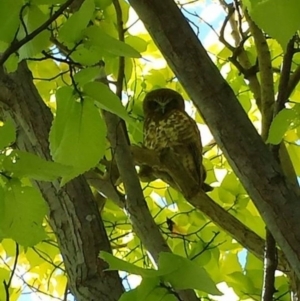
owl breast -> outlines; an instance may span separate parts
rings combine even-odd
[[[183,143],[183,141],[189,140],[192,138],[193,132],[189,130],[190,126],[190,121],[188,116],[179,111],[175,110],[162,118],[154,118],[157,116],[152,116],[146,119],[145,123],[144,132],[144,146],[149,149],[158,150],[168,147],[172,147],[177,146]]]

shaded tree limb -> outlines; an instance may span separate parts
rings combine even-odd
[[[292,61],[294,53],[294,45],[295,37],[294,37],[288,42],[286,50],[283,57],[282,67],[279,84],[278,90],[278,94],[277,98],[275,111],[274,113],[275,115],[279,113],[284,107],[285,109],[285,104],[288,100],[289,94],[289,90],[290,74],[292,65]]]
[[[274,299],[274,293],[276,292],[275,285],[275,272],[277,268],[277,253],[276,242],[273,236],[270,231],[266,228],[266,243],[264,259],[264,279],[262,293],[262,301],[273,301]]]
[[[33,183],[40,191],[50,208],[49,221],[52,228],[56,235],[58,243],[64,262],[69,281],[70,290],[78,301],[93,300],[105,300],[114,301],[118,300],[123,292],[122,284],[117,272],[107,271],[107,263],[98,258],[100,250],[111,252],[110,244],[96,204],[89,186],[81,175],[61,188],[58,181],[48,182],[33,181]],[[16,144],[19,149],[33,153],[47,160],[51,161],[48,138],[49,132],[53,118],[51,111],[44,103],[33,83],[32,76],[25,62],[20,63],[16,72],[8,74],[1,68],[0,73],[0,116],[2,120],[12,119],[18,129],[18,135]]]
[[[158,262],[160,252],[171,252],[171,250],[167,244],[154,220],[151,215],[144,197],[138,176],[136,170],[132,154],[130,150],[130,145],[125,122],[116,115],[104,110],[102,112],[107,128],[107,136],[111,146],[112,152],[112,159],[116,162],[122,182],[126,191],[125,204],[125,208],[129,215],[134,231],[150,253],[157,265]],[[174,292],[174,296],[179,296],[181,300],[192,301],[200,301],[193,290],[183,290],[178,292]],[[107,81],[103,65],[98,81],[107,84]]]
[[[290,263],[295,269],[296,274],[300,279],[300,234],[297,230],[300,226],[300,209],[299,196],[295,188],[285,178],[280,167],[258,134],[237,100],[232,90],[221,76],[219,71],[210,59],[203,47],[176,5],[172,0],[154,0],[150,2],[143,0],[128,0],[135,10],[166,59],[171,68],[193,100],[233,169],[240,179],[270,230]]]
[[[245,11],[245,16],[249,25],[251,33],[254,39],[256,50],[258,58],[258,62],[260,75],[261,101],[261,106],[260,110],[262,115],[262,131],[261,136],[265,142],[268,136],[269,130],[273,117],[273,111],[275,99],[274,94],[274,87],[273,72],[271,60],[271,56],[269,48],[265,37],[263,33],[259,27],[253,22],[249,15],[247,11]]]

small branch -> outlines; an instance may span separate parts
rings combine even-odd
[[[275,272],[277,268],[278,261],[277,257],[277,253],[276,242],[270,231],[266,228],[266,242],[264,260],[264,279],[262,293],[262,301],[274,301],[273,297],[275,292],[276,292],[274,284],[275,284]]]
[[[6,297],[6,301],[8,301],[10,300],[10,296],[9,291],[12,281],[12,280],[14,276],[16,271],[17,265],[19,254],[19,246],[17,242],[16,244],[15,259],[14,261],[13,268],[12,268],[10,277],[7,283],[6,282],[4,279],[3,284],[5,289]]]
[[[122,56],[120,56],[119,59],[118,73],[117,78],[116,91],[116,95],[121,99],[122,99],[123,79],[124,81],[125,71],[125,58]],[[117,23],[118,37],[120,41],[124,42],[124,32],[122,14],[122,10],[120,5],[119,0],[113,0],[113,4],[116,12]]]
[[[273,109],[275,100],[274,93],[273,68],[272,70],[271,56],[269,48],[265,37],[263,33],[259,27],[254,23],[246,10],[245,11],[245,16],[250,28],[250,30],[254,39],[258,60],[261,82],[260,81],[261,95],[261,106],[260,110],[262,115],[262,135],[263,140],[266,140],[268,135],[269,130],[273,117]]]
[[[60,16],[63,12],[74,0],[68,0],[45,22],[39,27],[19,41],[14,40],[11,44],[2,55],[0,59],[0,66],[2,66],[6,61],[9,57],[10,55],[19,50],[22,46],[30,41],[34,38],[44,30],[55,20]]]
[[[288,100],[289,94],[289,90],[290,74],[292,65],[292,61],[294,53],[294,45],[295,37],[294,37],[288,42],[286,51],[284,55],[282,65],[282,69],[279,83],[277,100],[276,102],[276,106],[274,112],[274,116],[280,112],[285,106],[286,101]]]
[[[244,44],[249,37],[249,36],[244,33],[239,36],[235,35],[236,41],[235,39],[235,44],[239,46],[235,47],[229,44],[224,37],[225,33],[225,27],[229,21],[233,31],[236,26],[233,22],[231,17],[236,9],[232,4],[228,4],[223,0],[218,0],[227,13],[226,17],[220,31],[220,41],[234,54],[229,59],[230,61],[238,70],[249,82],[250,89],[253,94],[256,101],[257,106],[261,109],[261,91],[260,84],[257,78],[256,74],[258,70],[258,66],[254,65],[253,67],[250,61],[248,55],[244,49]],[[242,33],[242,28],[239,28],[239,32]],[[240,11],[239,13],[239,19],[240,17]]]

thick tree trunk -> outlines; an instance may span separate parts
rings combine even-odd
[[[300,207],[299,196],[295,188],[286,181],[278,164],[258,134],[243,110],[232,90],[221,76],[219,71],[209,58],[206,52],[173,0],[128,0],[143,22],[172,69],[191,97],[210,128],[218,144],[222,149],[226,157],[248,192],[270,230],[300,279],[300,234],[298,230],[300,226]]]
[[[110,245],[99,212],[88,185],[83,177],[78,177],[63,187],[60,187],[58,182],[34,182],[48,203],[50,210],[50,223],[56,235],[61,253],[63,257],[69,281],[68,284],[77,301],[100,300],[117,301],[123,292],[122,284],[117,272],[104,272],[108,265],[97,257],[101,249],[110,252]],[[41,98],[32,81],[32,76],[25,63],[21,63],[16,73],[8,74],[0,69],[0,119],[13,118],[18,130],[17,145],[19,149],[34,153],[47,160],[51,160],[49,152],[48,136],[53,117]]]

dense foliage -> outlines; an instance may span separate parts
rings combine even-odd
[[[67,279],[63,252],[51,226],[51,220],[55,214],[45,201],[46,191],[37,184],[42,182],[59,183],[62,189],[80,175],[84,175],[92,190],[110,243],[113,256],[106,250],[98,254],[100,259],[109,263],[110,269],[119,270],[127,292],[119,300],[180,300],[175,290],[195,289],[198,295],[209,300],[259,300],[267,286],[262,251],[260,256],[248,250],[250,243],[240,244],[237,239],[239,229],[231,233],[226,226],[228,213],[261,238],[266,238],[266,226],[257,209],[210,133],[204,121],[129,3],[124,0],[92,0],[78,1],[46,0],[0,0],[0,62],[8,75],[17,72],[21,62],[25,62],[32,73],[35,86],[41,98],[54,115],[50,131],[44,138],[53,161],[41,157],[38,150],[40,141],[28,141],[30,129],[6,114],[7,109],[0,96],[0,151],[0,300],[26,300],[26,294],[32,292],[30,297],[39,296],[44,300],[67,300],[69,293],[76,295]],[[276,152],[279,144],[287,150],[285,157],[279,159],[287,177],[295,183],[300,174],[299,126],[300,94],[297,85],[300,79],[299,30],[300,3],[296,0],[234,1],[186,1],[176,2],[223,76],[231,87],[249,118],[266,143]],[[172,252],[162,248],[158,259],[151,251],[122,201],[127,202],[127,192],[122,178],[114,169],[114,149],[110,140],[106,112],[113,113],[125,121],[130,142],[141,147],[143,122],[142,101],[146,92],[159,87],[168,87],[180,92],[186,100],[186,110],[198,123],[204,145],[204,164],[207,170],[207,182],[215,189],[207,195],[224,209],[223,225],[212,222],[210,217],[198,210],[179,192],[160,180],[141,184],[146,203],[156,225],[156,230],[141,218],[150,241],[158,229]],[[299,289],[290,273],[285,274],[279,252],[279,262],[275,275],[273,297],[278,300],[291,300],[291,294]],[[76,233],[78,225],[69,216],[65,216]],[[35,114],[34,103],[28,109],[24,114]],[[92,169],[99,178],[99,183],[88,172]],[[26,143],[32,143],[32,151],[25,148]],[[29,101],[36,97],[28,94]],[[103,81],[106,73],[108,82]]]

